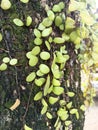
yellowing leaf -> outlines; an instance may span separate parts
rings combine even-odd
[[[78,10],[79,11],[80,11],[86,8],[86,3],[84,2],[78,2],[75,0],[71,0],[69,4],[69,10],[70,12]]]
[[[33,130],[33,129],[29,127],[25,124],[24,126],[24,130]]]
[[[24,24],[20,19],[16,18],[13,20],[14,24],[16,24],[18,26],[23,26]]]
[[[7,10],[11,8],[11,2],[8,0],[1,0],[1,7],[3,10]]]
[[[94,24],[94,20],[92,16],[91,18],[91,16],[88,12],[87,10],[84,10],[80,12],[81,21],[85,24],[89,25],[89,26]]]
[[[20,104],[20,100],[18,99],[16,99],[15,103],[10,107],[10,111],[11,109],[12,111],[16,109]]]

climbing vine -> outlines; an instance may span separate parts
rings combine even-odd
[[[87,105],[88,106],[93,102],[93,98],[95,95],[95,91],[90,82],[90,73],[93,68],[96,67],[98,59],[98,50],[97,35],[98,35],[96,30],[98,25],[97,26],[96,19],[93,15],[91,17],[90,12],[92,7],[87,1],[83,0],[79,1],[74,0],[70,0],[70,2],[66,1],[57,2],[53,5],[49,7],[46,3],[45,10],[45,17],[37,23],[32,31],[32,35],[34,35],[34,39],[32,39],[32,48],[25,54],[28,61],[27,64],[30,69],[25,79],[27,84],[31,85],[30,93],[29,96],[25,112],[22,119],[23,123],[23,128],[26,130],[31,129],[25,122],[28,111],[31,104],[40,107],[40,115],[45,118],[48,129],[54,129],[58,130],[61,129],[70,130],[68,129],[77,130],[82,130],[84,123],[84,117],[85,119],[84,113]],[[18,59],[14,57],[14,59],[8,52],[8,57],[3,57],[2,62],[0,66],[0,71],[4,71],[10,66],[14,67],[16,71],[17,69],[16,65],[18,65]],[[24,21],[23,18],[14,17],[12,21],[14,25],[18,28],[23,28],[21,27],[29,28],[32,24],[32,18],[30,15],[26,15]],[[14,104],[11,104],[9,108],[12,111],[16,110],[21,104],[20,94],[19,94]],[[11,7],[11,2],[8,0],[1,0],[1,6],[2,10],[9,10]],[[81,82],[81,76],[86,75],[87,79],[85,82],[82,76],[83,82]],[[27,4],[30,2],[27,0],[20,0],[23,4]],[[2,31],[0,34],[0,43],[3,39]],[[18,83],[17,75],[16,73],[16,80]],[[26,89],[23,85],[21,89]],[[90,8],[87,8],[89,4]]]

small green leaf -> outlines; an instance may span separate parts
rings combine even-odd
[[[54,104],[58,101],[58,97],[54,97],[50,96],[49,99],[49,103],[53,105]]]
[[[26,57],[29,59],[32,58],[32,54],[30,50],[29,52],[26,53]]]
[[[77,110],[77,109],[74,108],[70,110],[70,114],[76,114]]]
[[[45,27],[41,22],[38,27],[38,29],[42,31],[43,29],[44,31]]]
[[[47,78],[44,88],[44,95],[45,97],[48,93],[48,90],[50,86],[50,76],[48,74]]]
[[[39,91],[34,97],[34,101],[37,101],[41,99],[42,97],[42,91]]]
[[[44,84],[45,80],[45,78],[38,78],[40,79],[35,79],[35,84],[38,86],[42,86]]]
[[[42,43],[42,39],[38,38],[35,38],[34,43],[36,45],[41,45]]]
[[[42,102],[43,106],[48,106],[48,105],[44,98],[43,97]]]
[[[52,82],[53,86],[59,87],[61,84],[60,85],[60,80],[58,80],[54,78],[53,78]]]
[[[68,102],[70,103],[66,103],[68,104],[66,105],[69,110],[72,106],[72,102]]]
[[[47,60],[51,57],[50,56],[49,52],[44,51],[40,53],[40,56],[42,60]]]
[[[60,87],[53,87],[53,93],[56,95],[60,95],[64,93],[64,88]]]
[[[52,21],[47,17],[48,18],[43,19],[42,24],[46,27],[50,27],[52,25]]]
[[[3,71],[7,69],[7,65],[4,63],[3,62],[0,66],[0,70]]]
[[[11,8],[11,2],[8,0],[1,0],[1,5],[0,5],[3,10],[7,10]]]
[[[51,47],[50,48],[50,43],[47,41],[45,41],[45,44],[48,50],[50,51]]]
[[[50,73],[49,72],[50,70],[48,66],[44,64],[40,64],[39,69],[40,67],[40,71],[44,74]]]
[[[0,42],[1,42],[3,38],[1,32],[0,35]]]
[[[74,92],[67,92],[67,94],[69,97],[73,97],[75,94]]]
[[[65,120],[65,125],[68,126],[73,122],[69,120],[67,120],[66,122]]]
[[[52,32],[52,27],[48,28],[47,28],[42,31],[42,37],[46,37],[50,35]]]
[[[52,10],[48,10],[47,13],[48,18],[52,21],[54,20],[55,16]]]
[[[61,10],[65,8],[65,6],[64,2],[61,2],[58,4]]]
[[[32,49],[31,54],[35,56],[39,54],[40,52],[40,47],[38,46],[36,46]]]
[[[43,106],[42,111],[41,109],[41,113],[42,115],[46,113],[47,111],[48,106],[47,108],[47,106]]]
[[[24,3],[28,3],[30,1],[28,0],[19,0]]]
[[[41,33],[38,29],[34,29],[34,35],[39,38],[41,37]]]
[[[36,75],[40,77],[44,75],[39,69],[36,74],[38,74]]]
[[[35,78],[36,76],[35,72],[31,72],[26,78],[27,83],[28,82],[32,82]]]
[[[33,130],[33,129],[29,127],[25,124],[24,126],[24,130]]]
[[[14,58],[12,59],[11,59],[9,63],[11,63],[9,64],[13,66],[17,64],[18,60]]]
[[[46,114],[47,118],[52,119],[53,118],[51,114],[48,112]]]
[[[24,24],[20,19],[16,18],[13,20],[13,21],[15,25],[19,26],[23,26]]]
[[[58,28],[62,23],[62,17],[60,16],[56,16],[55,20],[55,24]]]
[[[30,58],[29,63],[29,65],[33,67],[34,66],[38,63],[38,57],[37,57],[33,55],[32,54],[32,58]]]
[[[59,102],[60,106],[65,106],[66,105],[66,101],[64,100],[60,100]]]
[[[32,22],[32,20],[31,16],[27,16],[26,22],[26,26],[30,26]]]
[[[55,12],[61,12],[61,9],[59,5],[54,5],[52,9],[54,13]]]
[[[53,43],[60,44],[61,44],[65,42],[65,39],[60,37],[55,37],[53,41],[55,42]]]
[[[81,105],[80,108],[82,111],[85,111],[86,109],[85,105]]]
[[[4,57],[2,61],[5,63],[9,63],[10,59],[9,57]]]

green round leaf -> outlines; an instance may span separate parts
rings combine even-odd
[[[28,82],[31,82],[35,79],[36,75],[36,73],[35,72],[31,72],[26,78],[27,83]]]
[[[55,20],[55,24],[58,28],[62,23],[62,17],[60,16],[56,16]]]
[[[51,57],[50,56],[49,52],[44,51],[40,53],[40,56],[42,60],[47,60]]]
[[[38,38],[35,38],[34,43],[36,45],[41,45],[42,43],[42,39]]]
[[[26,26],[30,26],[32,22],[32,20],[31,16],[28,16],[26,20]]]
[[[3,10],[7,10],[11,8],[11,2],[8,0],[1,0],[1,7]]]
[[[29,52],[26,53],[26,57],[29,59],[32,58],[32,54],[30,50]]]
[[[34,66],[38,63],[38,57],[37,57],[33,55],[32,54],[32,58],[30,58],[29,63],[29,65],[33,67]]]
[[[35,56],[39,54],[40,52],[40,47],[38,46],[36,46],[32,49],[31,54]]]
[[[52,32],[52,27],[48,28],[47,28],[42,31],[42,37],[46,37],[50,35]]]
[[[65,6],[64,2],[61,2],[58,4],[61,10],[65,8]]]
[[[37,101],[41,99],[42,97],[42,92],[40,91],[34,96],[34,100]]]
[[[16,18],[13,20],[13,21],[15,25],[19,26],[23,26],[24,24],[20,19]]]
[[[0,70],[3,71],[7,69],[7,65],[4,63],[3,62],[0,66]]]
[[[64,93],[64,88],[60,87],[53,87],[53,93],[56,95],[62,95],[60,94]]]
[[[54,13],[55,12],[61,12],[61,9],[59,5],[54,5],[52,9]]]
[[[43,106],[48,106],[48,105],[44,98],[43,97],[42,102]]]
[[[50,70],[48,66],[44,64],[41,64],[39,67],[41,72],[44,74],[50,73],[49,72]]]
[[[77,109],[74,108],[70,110],[70,114],[76,114],[77,113]]]
[[[30,1],[28,0],[19,0],[24,3],[28,3]]]
[[[13,66],[17,64],[18,60],[14,58],[10,60],[9,64]]]
[[[0,35],[0,42],[1,42],[3,38],[1,32]]]
[[[9,63],[10,59],[9,57],[4,57],[2,61],[5,63]]]
[[[48,18],[45,18],[42,22],[42,24],[46,27],[48,27],[52,25],[52,21]]]
[[[39,38],[41,37],[41,33],[38,29],[34,29],[34,35]]]

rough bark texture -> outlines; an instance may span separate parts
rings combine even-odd
[[[0,72],[0,130],[23,130],[23,124],[26,122],[29,126],[35,130],[46,130],[50,129],[46,126],[46,120],[40,114],[40,105],[41,104],[32,102],[32,99],[34,95],[34,93],[32,93],[30,97],[31,89],[33,85],[31,84],[27,84],[25,80],[26,76],[27,76],[30,69],[28,65],[28,62],[26,58],[26,52],[27,52],[32,49],[33,45],[33,39],[34,35],[33,35],[32,31],[37,25],[45,15],[44,8],[44,4],[48,3],[49,7],[58,2],[60,2],[60,0],[51,1],[44,1],[32,0],[27,4],[23,4],[16,0],[11,0],[12,4],[13,5],[11,9],[7,11],[3,11],[0,7],[0,31],[2,32],[3,36],[3,40],[0,44],[0,63],[4,56],[14,57],[18,59],[19,62],[17,66],[15,67],[8,66],[7,70],[3,72]],[[68,43],[67,48],[69,56],[70,54],[70,59],[66,65],[65,67],[64,74],[64,86],[68,85],[67,84],[66,81],[69,80],[70,89],[72,89],[76,94],[73,99],[68,99],[73,101],[74,103],[74,107],[79,108],[82,103],[83,105],[83,101],[82,92],[80,86],[80,64],[77,59],[77,55],[75,51],[74,50],[74,44],[69,45]],[[80,111],[80,118],[78,121],[75,116],[74,118],[70,114],[70,120],[71,118],[73,122],[72,126],[72,130],[83,130],[84,122],[84,112]],[[13,22],[13,18],[19,17],[17,18],[19,18],[25,22],[25,20],[28,15],[32,16],[33,21],[32,25],[29,27],[23,26],[25,27],[17,27]],[[15,101],[16,97],[21,99],[21,105],[14,111],[10,111],[9,108]],[[51,126],[54,126],[54,118],[50,123]],[[29,103],[29,109],[28,106],[28,99],[30,95]],[[25,91],[24,89],[23,91],[22,86],[26,87]],[[63,1],[66,3],[69,1],[65,0]],[[54,130],[54,128],[51,129]]]

